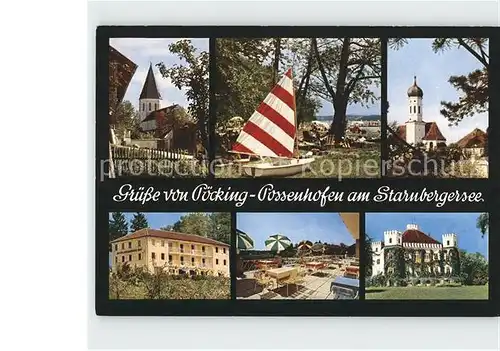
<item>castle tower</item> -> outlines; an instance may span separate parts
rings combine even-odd
[[[416,77],[415,75],[413,85],[409,87],[407,93],[408,97],[408,101],[409,117],[406,123],[406,142],[413,145],[420,143],[425,135],[425,123],[422,119],[423,111],[422,105],[423,93],[422,89],[418,86],[416,81]]]
[[[456,234],[452,233],[448,233],[450,234],[446,234],[442,235],[442,238],[443,248],[449,248],[458,247],[458,242]]]
[[[143,88],[139,98],[139,114],[141,123],[151,112],[158,110],[160,107],[160,103],[161,97],[159,92],[157,86],[154,75],[152,64],[150,62],[150,65]]]
[[[385,247],[396,246],[402,246],[402,234],[400,231],[394,230],[390,230],[392,231],[385,231],[384,234],[384,245]]]

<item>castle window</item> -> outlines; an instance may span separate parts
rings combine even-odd
[[[223,264],[225,267],[226,263],[226,260],[223,260]]]
[[[380,259],[377,259],[376,263],[379,264],[380,264]]]
[[[219,263],[219,260],[217,258],[216,260],[216,265],[220,264]]]
[[[180,258],[181,264],[185,263],[184,262],[184,258],[182,255]]]
[[[132,261],[132,255],[129,255],[129,261]]]
[[[389,242],[391,245],[392,241],[392,238],[389,238]]]
[[[149,110],[151,110],[151,103],[149,103]]]
[[[132,243],[130,242],[128,242],[128,247],[129,249],[132,248]]]
[[[142,258],[142,256],[140,252],[138,255],[138,260],[141,260]]]
[[[172,255],[168,255],[170,256],[168,257],[169,263],[172,263]]]
[[[122,256],[122,262],[125,262],[125,256]]]
[[[450,241],[448,239],[447,243],[448,247],[450,245]]]
[[[192,259],[191,257],[191,262],[193,266],[195,263],[195,261],[194,256]]]
[[[378,252],[378,248],[375,248],[375,252]]]
[[[215,250],[216,253],[218,253],[218,247],[216,247]]]
[[[119,250],[118,249],[118,245],[116,243],[115,245],[115,251]]]
[[[165,258],[165,254],[163,253],[161,253],[161,260],[164,260]]]
[[[155,257],[156,259],[155,252],[152,252],[152,258],[154,261]]]

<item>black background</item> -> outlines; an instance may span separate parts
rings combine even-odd
[[[136,27],[105,26],[97,28],[96,73],[97,90],[96,132],[96,314],[101,315],[205,315],[338,316],[497,316],[500,310],[498,298],[499,274],[499,260],[495,254],[500,245],[495,229],[499,227],[499,198],[498,135],[498,123],[495,118],[500,112],[498,104],[500,79],[499,74],[500,43],[492,36],[498,28],[478,27],[278,27],[175,27],[152,26]],[[213,48],[216,37],[378,37],[382,38],[382,72],[381,101],[387,101],[387,67],[386,40],[390,37],[420,38],[451,37],[489,37],[490,64],[489,143],[489,179],[341,179],[282,179],[276,180],[250,179],[215,179],[210,175],[205,179],[134,178],[101,179],[101,161],[108,158],[109,131],[108,126],[108,54],[109,38],[119,37],[196,38],[210,38],[210,72],[214,72]],[[170,212],[208,212],[212,211],[233,212],[233,239],[235,234],[235,212],[285,212],[289,211],[308,212],[360,212],[361,246],[364,242],[364,212],[490,212],[490,227],[488,238],[490,277],[489,288],[490,300],[455,300],[451,301],[435,300],[406,301],[400,300],[364,300],[364,269],[360,270],[361,300],[320,301],[306,300],[235,300],[235,285],[233,279],[231,300],[108,300],[108,214],[113,211]],[[121,186],[127,183],[137,186],[152,186],[159,190],[177,189],[190,191],[200,183],[256,193],[260,187],[268,183],[273,183],[276,190],[322,190],[328,186],[333,190],[348,192],[353,191],[369,191],[373,193],[382,185],[387,185],[396,190],[418,191],[422,190],[483,192],[484,203],[448,203],[442,207],[436,207],[434,203],[396,203],[354,202],[331,203],[322,208],[318,203],[295,203],[261,202],[249,197],[244,206],[237,208],[231,203],[203,202],[163,202],[143,204],[123,202],[114,202],[112,198]],[[382,146],[385,144],[387,115],[382,107]],[[232,240],[231,261],[231,271],[234,278],[235,258],[235,240]],[[214,136],[213,118],[209,124],[211,140]],[[210,115],[216,108],[213,97],[210,102]],[[364,268],[365,262],[361,248],[360,266]],[[214,150],[209,150],[210,159],[214,159]],[[382,158],[388,156],[382,147]],[[209,84],[213,88],[213,78]]]

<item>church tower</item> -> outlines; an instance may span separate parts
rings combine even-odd
[[[425,122],[423,122],[422,117],[423,113],[422,108],[423,91],[417,84],[415,75],[413,85],[409,88],[407,92],[408,98],[409,118],[406,124],[406,142],[413,145],[420,143],[425,135]]]
[[[151,112],[160,109],[160,103],[161,97],[157,87],[153,71],[153,68],[151,62],[150,65],[143,88],[139,98],[139,114],[141,123]]]

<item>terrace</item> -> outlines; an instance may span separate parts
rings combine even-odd
[[[236,282],[236,295],[238,299],[302,299],[319,300],[350,299],[357,298],[357,288],[355,284],[359,284],[359,261],[354,258],[343,258],[332,256],[318,256],[303,258],[291,258],[280,260],[268,260],[246,261],[242,262],[242,272]],[[336,288],[332,290],[332,283]]]

